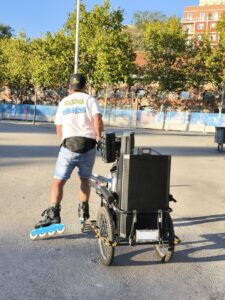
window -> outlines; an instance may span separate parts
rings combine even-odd
[[[212,12],[214,13],[210,13],[208,16],[208,20],[218,20],[218,15],[219,17],[218,12]]]
[[[197,29],[200,30],[204,30],[204,23],[198,23],[197,25]]]
[[[210,41],[212,42],[216,42],[217,38],[216,39],[216,34],[211,34],[210,37]]]
[[[216,13],[213,13],[214,20],[218,20],[218,12],[214,12]]]
[[[190,20],[192,20],[192,13],[188,13],[187,15],[187,19]]]
[[[191,26],[190,24],[186,26],[187,33],[191,34],[192,32],[193,34],[193,29],[192,24]]]
[[[205,19],[205,13],[201,12],[200,15],[199,19],[201,20],[199,21],[204,21]]]

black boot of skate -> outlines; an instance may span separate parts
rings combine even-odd
[[[61,223],[60,213],[61,207],[58,203],[57,205],[52,206],[43,211],[41,215],[44,218],[38,222],[35,226],[35,228],[45,227],[50,225],[52,224],[56,224]]]
[[[35,240],[38,238],[43,238],[47,236],[53,236],[57,234],[62,234],[65,230],[65,226],[61,223],[60,212],[61,208],[60,205],[55,205],[50,207],[43,211],[42,216],[44,218],[35,225],[35,229],[32,230],[30,234],[30,239]]]
[[[86,220],[89,219],[90,215],[89,214],[89,203],[87,202],[80,202],[78,208],[78,216],[80,221],[81,231],[84,232]]]

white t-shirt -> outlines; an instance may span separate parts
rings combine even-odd
[[[89,138],[96,139],[96,136],[93,124],[93,116],[96,114],[101,114],[98,102],[97,102],[96,98],[92,97],[85,93],[81,92],[76,92],[64,98],[59,104],[56,115],[55,120],[55,125],[62,125],[62,140],[66,138],[76,136],[80,136]]]

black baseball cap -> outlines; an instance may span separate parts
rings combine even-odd
[[[70,88],[74,90],[81,90],[85,87],[86,83],[86,79],[84,75],[80,74],[76,73],[78,74],[72,74],[70,77]]]

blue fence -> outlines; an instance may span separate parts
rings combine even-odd
[[[133,110],[113,109],[108,109],[102,110],[104,122],[106,125],[113,126],[119,126],[131,128],[133,127],[142,128],[150,128],[170,130],[195,131],[215,131],[215,127],[225,127],[225,114],[197,112],[173,112],[137,111]],[[33,120],[35,105],[18,104],[20,105],[10,104],[4,104],[0,103],[0,119],[9,119],[30,121]],[[36,121],[54,122],[57,106],[36,105]]]
[[[27,120],[33,120],[35,106],[33,105],[19,104],[20,105],[10,104],[0,104],[0,118],[3,119]],[[53,106],[36,105],[36,121],[43,121],[50,122],[54,121],[54,118],[56,113],[57,107]]]

